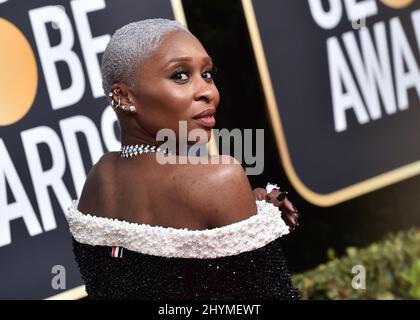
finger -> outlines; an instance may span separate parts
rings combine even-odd
[[[256,198],[256,199],[261,200],[262,195],[261,194],[260,192],[254,192],[254,194]]]
[[[292,232],[293,231],[295,227],[296,227],[294,222],[291,217],[286,214],[284,214],[283,218],[286,224],[289,228]]]
[[[290,211],[285,208],[281,208],[282,214],[282,216],[286,223],[289,227],[296,228],[299,224],[298,220],[299,218],[299,214]]]
[[[290,199],[285,198],[284,203],[283,201],[283,205],[287,210],[291,212],[295,212],[297,211],[295,207],[293,205],[289,200]]]
[[[256,188],[252,191],[254,191],[254,194],[257,200],[264,200],[266,196],[267,193],[265,189],[261,188]]]
[[[290,216],[291,221],[292,219],[293,224],[297,226],[298,225],[299,215],[300,214],[292,213]]]
[[[293,214],[291,217],[291,218],[293,225],[295,228],[299,226],[299,215],[297,214]]]
[[[276,198],[280,193],[281,192],[277,189],[273,189],[270,193],[267,193],[266,198],[267,201],[273,203],[275,202]]]
[[[256,193],[262,194],[266,194],[268,192],[263,188],[255,188],[254,191]]]
[[[293,222],[291,218],[288,214],[284,213],[282,216],[285,221],[285,222],[288,226],[292,226],[293,224]]]

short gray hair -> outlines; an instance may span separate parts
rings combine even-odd
[[[190,32],[186,27],[176,20],[172,20],[159,18],[147,19],[130,23],[115,31],[108,44],[102,57],[101,71],[102,73],[102,86],[106,96],[109,93],[111,85],[118,82],[126,83],[132,89],[136,84],[134,79],[138,66],[155,51],[164,37],[171,32],[179,31]]]

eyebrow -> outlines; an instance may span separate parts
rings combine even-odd
[[[183,56],[185,57],[180,57],[174,58],[168,61],[161,69],[165,68],[167,66],[172,63],[186,61],[192,61],[192,57],[188,56]],[[203,57],[203,61],[213,62],[212,58],[209,56]]]

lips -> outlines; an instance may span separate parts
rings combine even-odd
[[[211,108],[207,109],[194,116],[193,119],[197,119],[205,117],[212,117],[215,113],[216,112],[214,108]]]
[[[215,117],[214,119],[215,110],[214,108],[210,108],[203,111],[193,117],[193,120],[203,126],[208,127],[214,127],[215,123]]]

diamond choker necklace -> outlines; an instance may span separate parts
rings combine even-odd
[[[142,154],[156,152],[162,152],[162,153],[171,155],[172,153],[168,151],[154,145],[142,144],[141,146],[137,145],[129,145],[121,146],[120,154],[121,158],[127,158],[135,156]]]

